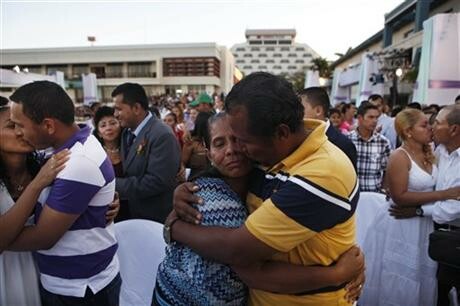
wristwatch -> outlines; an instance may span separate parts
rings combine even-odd
[[[163,229],[163,236],[165,243],[169,245],[172,241],[171,234],[173,224],[181,218],[177,217],[164,224]]]
[[[424,212],[421,206],[417,206],[415,211],[416,215],[416,216],[421,217],[425,216],[424,215]]]

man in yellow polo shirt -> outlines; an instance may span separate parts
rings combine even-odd
[[[234,86],[226,99],[225,106],[233,132],[244,152],[262,166],[252,174],[247,204],[251,213],[244,226],[237,229],[199,227],[180,221],[174,222],[171,230],[172,238],[191,247],[204,257],[235,266],[235,270],[245,282],[253,276],[240,271],[239,266],[248,267],[267,260],[271,260],[306,266],[330,266],[355,243],[355,222],[354,213],[359,196],[356,173],[350,161],[344,153],[327,140],[324,123],[316,120],[303,121],[303,108],[291,85],[283,79],[267,73],[256,73],[250,75]],[[251,288],[249,300],[250,305],[350,305],[344,298],[345,293],[342,285],[294,294],[279,294]],[[166,224],[175,221],[171,215]]]

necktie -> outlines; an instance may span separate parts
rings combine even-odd
[[[126,134],[126,142],[125,157],[127,156],[132,145],[135,139],[135,134],[128,130]]]

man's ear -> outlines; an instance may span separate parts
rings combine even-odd
[[[452,137],[456,137],[454,136],[460,135],[460,125],[456,124],[452,124],[454,125],[449,126],[449,132]]]
[[[47,133],[48,135],[52,135],[56,133],[56,123],[55,119],[49,118],[45,118],[40,125],[42,126]]]
[[[133,106],[131,106],[133,112],[137,115],[139,115],[143,110],[143,108],[140,103],[136,102]]]
[[[314,117],[319,118],[325,116],[322,106],[318,105],[314,107],[315,114],[316,116]]]
[[[275,132],[275,137],[279,140],[285,140],[290,136],[291,132],[289,126],[285,124],[280,124],[277,128]]]

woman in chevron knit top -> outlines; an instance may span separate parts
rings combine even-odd
[[[165,258],[158,268],[157,281],[153,301],[153,305],[242,305],[246,304],[247,291],[246,287],[229,266],[205,259],[189,248],[177,242],[174,242],[167,246]],[[235,149],[236,141],[230,129],[224,113],[220,113],[210,118],[209,125],[209,131],[210,139],[205,140],[208,151],[208,157],[211,162],[211,168],[203,173],[199,174],[193,181],[200,186],[199,195],[204,199],[204,203],[198,207],[203,216],[203,225],[210,226],[238,227],[243,224],[247,216],[246,208],[242,200],[246,195],[247,175],[252,169],[251,163],[245,155]]]

